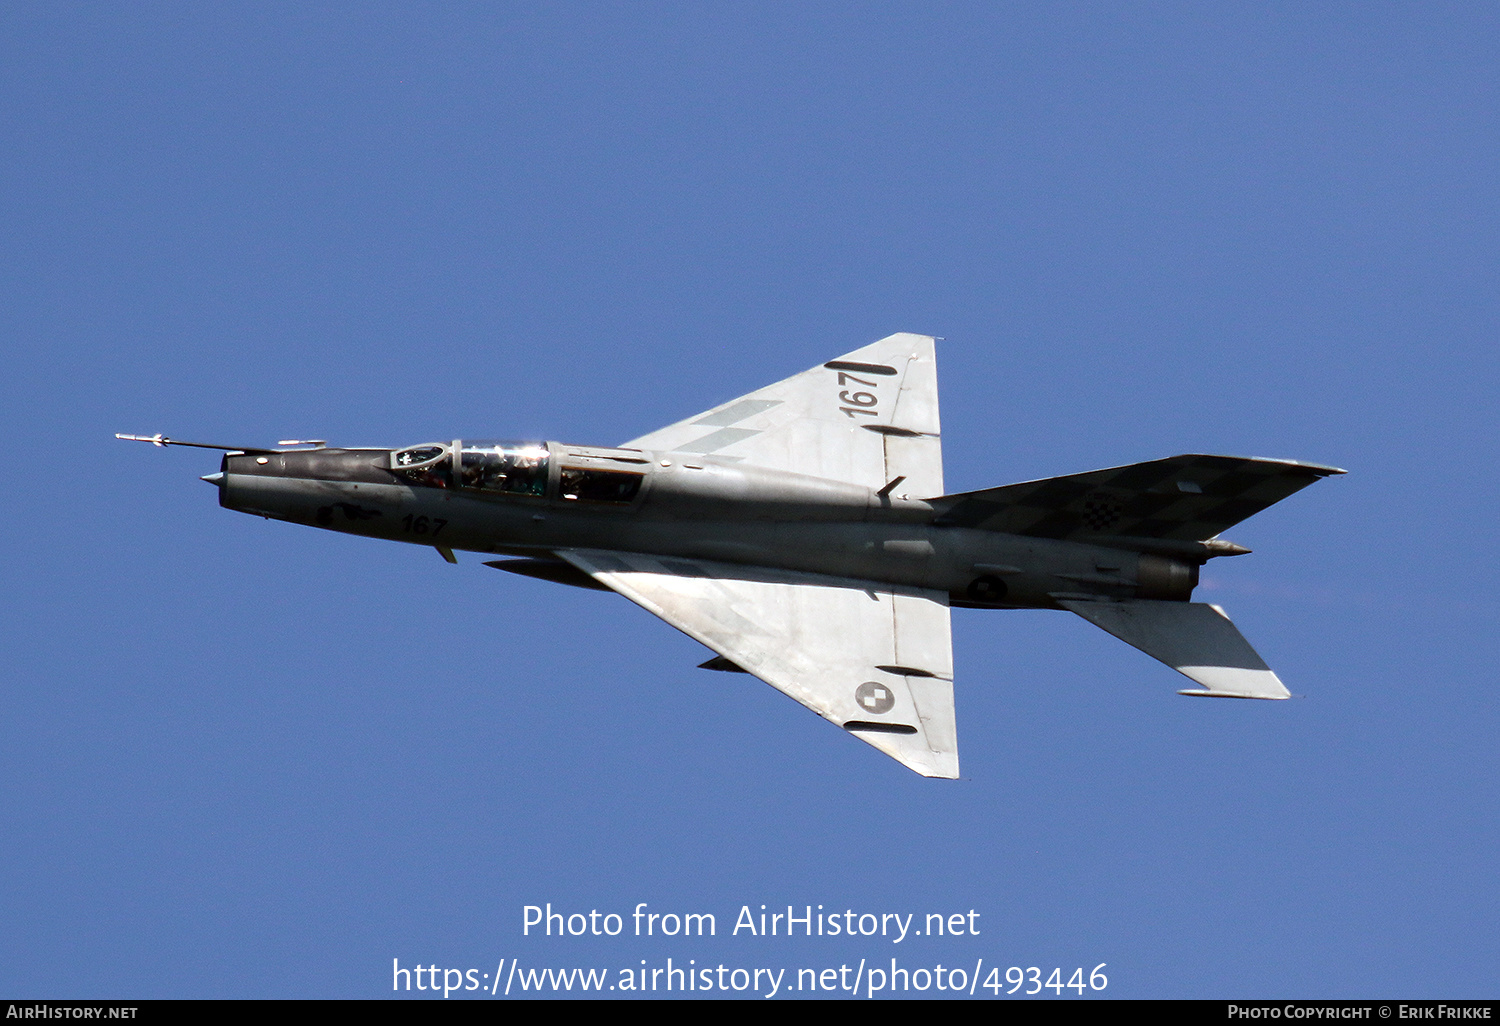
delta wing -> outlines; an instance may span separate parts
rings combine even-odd
[[[720,654],[707,668],[743,670],[754,675],[922,775],[953,778],[958,775],[949,611],[945,594],[776,569],[597,550],[559,550],[557,555]]]
[[[931,337],[900,332],[811,369],[626,443],[625,447],[705,456],[722,461],[746,463],[878,488],[902,477],[894,491],[920,498],[942,494],[942,463],[934,343]]]

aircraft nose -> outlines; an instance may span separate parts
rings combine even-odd
[[[199,479],[216,486],[221,486],[225,476],[223,472],[219,472],[203,476]]]

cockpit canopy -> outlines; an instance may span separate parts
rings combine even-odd
[[[543,496],[547,492],[549,449],[544,442],[481,440],[462,441],[456,440],[450,443],[429,443],[394,451],[391,455],[391,469],[414,484],[442,488],[460,487],[505,494]]]
[[[420,486],[511,496],[528,496],[584,505],[599,504],[621,507],[631,505],[639,495],[645,476],[646,459],[633,451],[557,449],[561,461],[554,485],[550,472],[552,449],[546,442],[490,440],[457,440],[446,443],[428,443],[392,451],[388,468],[399,477]],[[620,463],[631,465],[629,471],[613,466]]]
[[[549,451],[545,443],[501,441],[469,441],[463,443],[459,451],[460,486],[475,488],[484,491],[540,496],[547,492]]]

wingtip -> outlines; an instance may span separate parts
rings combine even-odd
[[[1329,465],[1323,465],[1305,461],[1285,460],[1280,462],[1291,464],[1311,472],[1321,477],[1342,475],[1347,474],[1347,470]]]

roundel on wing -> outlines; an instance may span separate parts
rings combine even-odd
[[[872,681],[866,681],[857,688],[855,694],[856,700],[859,706],[864,712],[876,714],[883,714],[891,710],[895,703],[895,695],[889,686]]]

